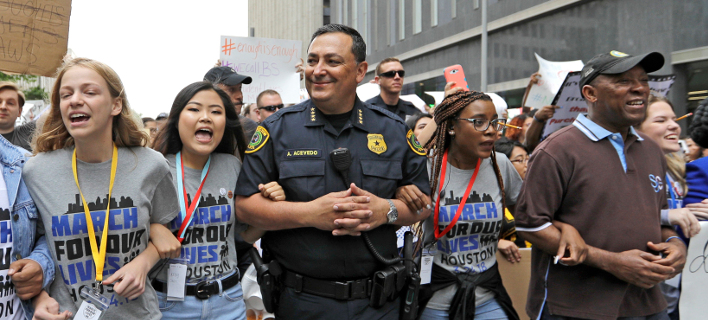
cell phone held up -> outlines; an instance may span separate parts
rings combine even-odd
[[[444,75],[447,83],[451,82],[455,82],[455,85],[452,86],[452,88],[460,87],[465,91],[470,91],[466,80],[462,66],[458,64],[456,65],[450,66],[444,69]]]

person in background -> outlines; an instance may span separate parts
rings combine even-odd
[[[15,83],[9,82],[0,82],[0,134],[7,140],[13,144],[19,146],[28,151],[32,151],[30,143],[36,128],[36,123],[32,121],[20,126],[16,126],[16,121],[21,115],[23,107],[25,103],[25,98],[24,94]]]
[[[508,124],[521,128],[521,129],[511,127],[507,127],[505,137],[511,140],[517,141],[523,144],[525,141],[525,136],[527,128],[528,128],[526,124],[528,118],[527,114],[520,114],[512,119]]]
[[[149,137],[148,147],[152,147],[154,142],[154,140],[158,132],[157,123],[153,118],[147,117],[143,117],[142,120],[143,126],[147,133],[148,133]]]
[[[662,224],[670,226],[676,225],[681,236],[686,240],[702,230],[696,217],[689,208],[683,208],[683,199],[687,190],[687,186],[685,178],[685,163],[678,153],[680,151],[679,138],[681,134],[681,128],[676,121],[676,117],[672,103],[667,98],[651,95],[649,98],[645,118],[635,129],[646,135],[660,146],[665,155],[667,165],[666,184],[666,189],[669,211],[662,211]],[[678,304],[680,293],[679,287],[681,276],[680,274],[659,284],[668,304],[667,311],[671,319],[679,319]],[[707,204],[704,209],[708,209]]]
[[[256,103],[256,109],[254,110],[258,116],[259,121],[256,122],[260,123],[262,122],[267,118],[272,115],[276,112],[284,107],[282,100],[278,92],[274,90],[268,89],[263,91],[257,96]]]
[[[252,78],[249,76],[237,73],[233,68],[226,66],[216,66],[209,70],[205,75],[203,80],[208,81],[216,85],[228,94],[239,117],[246,139],[250,139],[256,131],[257,123],[249,118],[241,116],[241,109],[244,103],[243,98],[242,86],[252,83]]]
[[[166,123],[168,114],[166,112],[161,112],[155,119],[158,132]]]
[[[687,162],[691,162],[703,157],[706,156],[706,149],[697,144],[691,137],[687,137],[685,140],[688,151],[685,155],[686,161]]]
[[[431,114],[420,113],[410,117],[406,122],[406,125],[412,130],[417,138],[423,130],[427,125],[433,121]]]
[[[248,104],[244,105],[243,110],[243,116],[250,119],[255,122],[259,122],[259,114],[255,112],[256,107],[258,106],[254,103],[250,104]],[[246,138],[250,139],[250,136]]]
[[[534,120],[530,122],[525,135],[525,145],[528,151],[532,152],[540,142],[544,127],[547,121],[554,116],[555,112],[559,107],[552,105],[548,105],[538,109],[534,109],[535,113],[529,116]]]
[[[525,178],[528,166],[529,156],[525,146],[519,142],[503,137],[495,142],[495,147],[496,151],[505,154],[512,164],[520,176],[523,182]],[[512,241],[516,247],[516,251],[520,248],[526,248],[531,247],[531,244],[527,242],[521,237],[517,233],[515,228],[514,217],[508,209],[505,212],[501,233],[502,241]],[[518,260],[520,261],[520,255]],[[517,260],[513,260],[512,263]]]
[[[407,101],[400,99],[400,95],[404,80],[405,71],[399,59],[394,57],[390,57],[382,60],[376,67],[376,75],[374,78],[374,83],[378,84],[380,88],[380,94],[365,102],[388,110],[395,114],[405,121],[410,117],[421,112],[413,104]]]
[[[703,204],[708,204],[708,157],[703,157],[686,164],[686,181],[688,185],[688,192],[684,199],[685,206],[693,210],[700,210],[702,214],[695,213],[703,220],[708,220],[708,210],[701,209]],[[704,149],[708,149],[708,99],[701,102],[694,112],[694,116],[689,127],[690,136],[695,143]]]

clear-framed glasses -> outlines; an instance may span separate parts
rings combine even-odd
[[[514,163],[523,164],[528,164],[529,160],[529,157],[525,157],[527,158],[521,159],[510,160],[510,162]]]
[[[469,118],[455,118],[458,120],[465,120],[472,123],[477,131],[483,132],[487,130],[490,126],[490,124],[495,123],[493,128],[497,131],[501,131],[505,125],[507,120],[505,119],[496,119],[492,120]]]

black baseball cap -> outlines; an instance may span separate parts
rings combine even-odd
[[[252,83],[252,79],[250,76],[242,75],[238,74],[233,68],[225,66],[215,67],[209,70],[204,76],[204,80],[216,84],[222,83],[230,86],[237,85],[241,83],[248,84]]]
[[[661,69],[664,64],[665,60],[662,54],[658,52],[652,52],[636,56],[632,56],[625,53],[614,50],[612,52],[599,54],[592,58],[583,68],[581,72],[581,78],[579,84],[581,92],[584,85],[588,84],[600,74],[606,74],[611,75],[624,73],[638,65],[642,66],[646,73],[650,73]]]

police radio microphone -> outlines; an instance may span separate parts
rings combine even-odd
[[[330,157],[334,165],[337,170],[342,176],[348,189],[351,183],[350,182],[348,176],[348,172],[350,167],[352,163],[352,158],[350,152],[347,148],[339,148],[334,150],[330,152]]]

